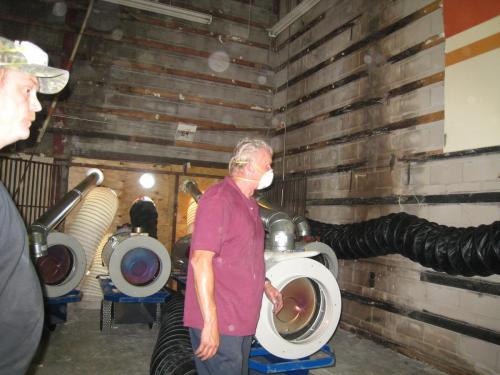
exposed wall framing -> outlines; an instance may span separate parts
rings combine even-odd
[[[67,167],[66,165],[56,162],[46,162],[0,156],[0,179],[6,187],[13,198],[16,205],[26,225],[28,226],[46,211],[64,194],[66,187],[63,182]]]

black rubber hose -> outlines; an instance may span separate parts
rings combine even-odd
[[[184,297],[181,293],[169,290],[171,297],[162,306],[162,312],[161,323],[157,341],[152,356],[150,364],[150,375],[181,375],[196,374],[195,364],[188,330],[183,324]]]
[[[131,222],[132,227],[141,227],[145,233],[149,233],[149,236],[157,239],[157,229],[158,213],[155,205],[152,201],[142,200],[136,200],[131,207],[129,211]]]
[[[330,224],[308,219],[311,229],[311,235],[330,246],[335,252],[337,257],[341,259],[356,259],[398,253],[424,266],[440,271],[455,275],[470,276],[488,276],[494,274],[500,274],[500,220],[488,225],[481,225],[477,227],[459,228],[440,225],[415,216],[404,213],[395,213],[375,219],[353,224]]]

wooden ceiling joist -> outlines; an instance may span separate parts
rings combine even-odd
[[[173,125],[177,126],[179,123],[196,125],[198,127],[197,131],[209,130],[214,131],[252,132],[264,133],[269,129],[262,127],[245,127],[241,125],[231,124],[195,118],[189,118],[164,114],[118,108],[109,108],[65,103],[59,107],[64,110],[66,114],[76,111],[84,113],[108,114],[120,117],[132,118],[149,122],[156,122],[163,123],[170,126]]]

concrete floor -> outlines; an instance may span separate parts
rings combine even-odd
[[[108,375],[117,374],[149,374],[149,365],[158,330],[154,327],[150,330],[147,324],[119,324],[114,326],[108,334],[99,331],[99,311],[76,308],[70,304],[67,323],[58,326],[50,335],[42,340],[40,353],[36,357],[28,374],[32,375],[59,374],[57,375],[100,374]],[[335,350],[337,362],[335,367],[311,370],[310,375],[326,375],[330,374],[345,375],[444,375],[444,373],[417,361],[404,356],[378,344],[338,328],[331,342],[331,347]]]

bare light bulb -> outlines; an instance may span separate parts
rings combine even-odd
[[[154,176],[150,173],[145,173],[140,177],[139,182],[142,187],[146,189],[149,189],[155,185],[155,180]]]

